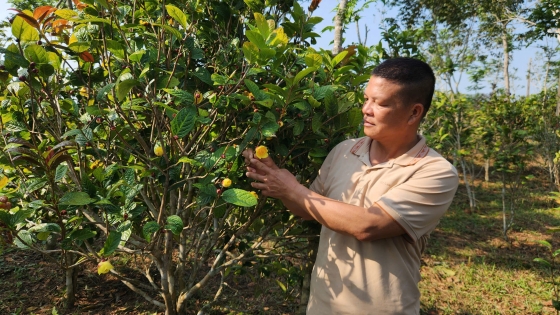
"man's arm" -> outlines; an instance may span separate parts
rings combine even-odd
[[[369,208],[365,208],[348,204],[322,196],[301,185],[289,171],[270,165],[271,161],[263,162],[250,156],[246,159],[249,166],[247,176],[257,181],[252,183],[253,187],[262,190],[263,195],[279,199],[292,213],[305,219],[313,219],[330,229],[344,234],[351,235],[361,241],[367,241],[398,236],[406,233],[404,229],[387,213],[376,204]]]

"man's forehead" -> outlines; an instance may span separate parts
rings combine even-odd
[[[403,85],[396,81],[377,76],[373,75],[371,75],[369,80],[363,91],[365,95],[368,89],[372,89],[381,86],[385,88],[400,89],[404,87]]]

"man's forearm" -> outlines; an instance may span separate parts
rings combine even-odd
[[[362,207],[349,204],[323,196],[302,186],[294,190],[293,194],[281,199],[283,203],[293,214],[301,217],[306,220],[315,220],[330,229],[341,233],[354,236],[358,240],[366,241],[395,236],[404,234],[404,230],[386,213],[382,209],[375,205],[367,209]]]

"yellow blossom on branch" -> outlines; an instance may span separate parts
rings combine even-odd
[[[224,180],[223,178],[222,185],[225,189],[226,188],[231,186],[232,184],[232,183],[231,179],[227,178],[225,178]]]

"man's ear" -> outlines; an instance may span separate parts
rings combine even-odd
[[[415,123],[420,121],[422,117],[424,110],[424,108],[422,104],[420,103],[415,103],[412,107],[410,112],[410,116],[408,122],[411,123]]]

